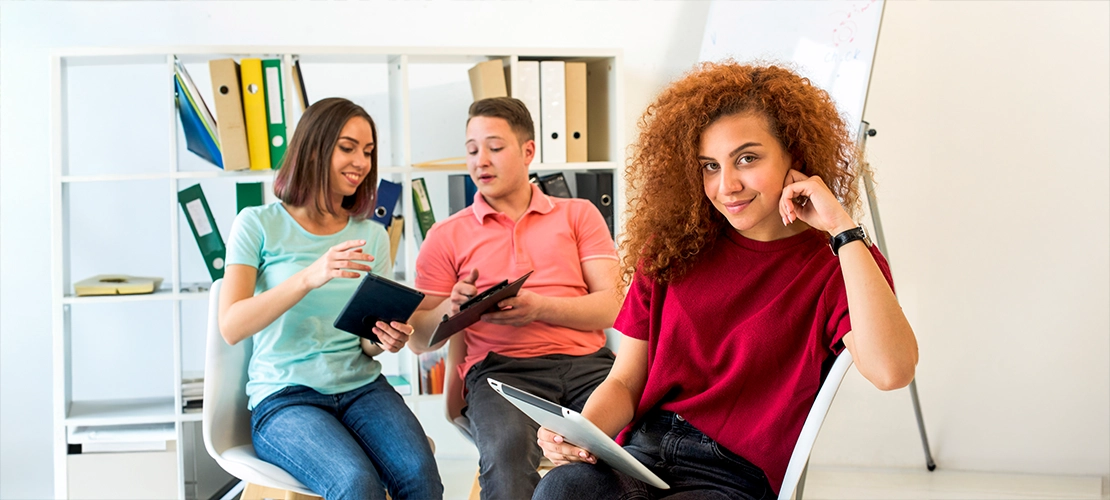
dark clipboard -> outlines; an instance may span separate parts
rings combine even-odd
[[[378,337],[372,330],[376,322],[380,320],[388,323],[394,321],[407,322],[424,298],[423,293],[398,283],[368,272],[336,319],[333,326],[339,329],[370,340],[376,344],[380,344]]]
[[[516,296],[519,292],[523,284],[534,271],[530,271],[511,283],[505,280],[475,296],[460,306],[460,312],[450,317],[447,317],[438,325],[429,342],[429,347],[442,341],[480,320],[482,315],[497,307],[498,302]]]

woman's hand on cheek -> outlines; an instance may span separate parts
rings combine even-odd
[[[780,214],[785,226],[799,219],[812,227],[833,234],[857,226],[819,176],[807,176],[796,169],[789,169],[784,184],[784,188],[779,203]]]

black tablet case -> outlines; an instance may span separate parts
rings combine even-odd
[[[523,284],[534,271],[530,271],[510,284],[506,280],[484,291],[467,302],[460,306],[460,312],[451,317],[447,317],[438,325],[429,342],[429,346],[434,345],[480,320],[481,315],[495,308],[500,301],[516,296],[519,292]]]
[[[380,343],[377,336],[372,330],[376,322],[380,320],[388,323],[392,321],[407,322],[424,297],[423,293],[382,277],[367,273],[363,280],[338,316],[334,323],[335,328],[369,339],[376,344]]]

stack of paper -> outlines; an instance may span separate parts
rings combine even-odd
[[[203,374],[200,374],[182,378],[182,398],[183,412],[188,413],[198,412],[202,409],[203,403],[203,387],[204,383]]]

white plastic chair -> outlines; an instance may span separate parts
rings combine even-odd
[[[801,500],[804,487],[805,478],[808,467],[808,461],[815,441],[835,395],[853,361],[849,351],[845,348],[836,359],[820,388],[813,405],[806,419],[791,456],[777,500]],[[797,496],[793,497],[796,489]]]
[[[212,285],[209,295],[209,310],[204,377],[202,425],[203,440],[208,453],[225,471],[247,483],[242,495],[243,500],[267,498],[294,499],[319,496],[281,468],[258,458],[252,445],[250,420],[245,389],[248,380],[247,369],[253,345],[250,337],[232,347],[221,336],[218,323],[219,295],[223,280],[217,280]]]

